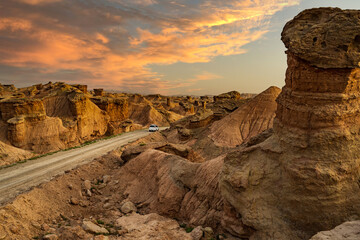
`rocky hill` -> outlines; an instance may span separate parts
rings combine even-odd
[[[276,107],[276,99],[280,93],[280,89],[276,87],[271,87],[266,90],[252,99],[232,113],[213,124],[210,128],[210,132],[209,136],[216,146],[234,147],[248,141],[249,139],[270,128],[272,128]]]

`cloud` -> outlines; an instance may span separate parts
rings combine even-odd
[[[0,30],[12,32],[19,31],[28,31],[30,30],[32,26],[31,22],[20,18],[0,18]]]
[[[183,79],[175,81],[169,82],[163,82],[166,83],[162,85],[162,90],[173,90],[177,88],[182,88],[192,86],[196,83],[200,82],[201,81],[206,81],[220,79],[222,78],[222,76],[204,71],[204,72],[201,73],[197,75],[192,78],[188,79]]]
[[[210,62],[214,57],[246,53],[243,46],[264,36],[267,31],[269,18],[275,13],[287,6],[298,4],[300,0],[231,0],[227,1],[209,0],[189,1],[191,0],[99,0],[95,1],[69,0],[8,0],[0,3],[0,42],[0,65],[20,69],[34,69],[39,79],[70,81],[71,77],[79,82],[87,83],[91,86],[101,86],[120,90],[144,92],[157,92],[182,87],[190,87],[199,81],[208,77],[219,78],[208,73],[196,76],[181,83],[167,80],[149,67],[153,64],[167,65],[179,62],[191,63]],[[24,81],[30,78],[24,77]]]
[[[51,3],[60,1],[62,0],[18,0],[18,2],[20,2],[32,5],[43,4]]]

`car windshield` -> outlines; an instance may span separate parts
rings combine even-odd
[[[151,125],[149,126],[151,127],[156,127],[158,126],[153,124]]]

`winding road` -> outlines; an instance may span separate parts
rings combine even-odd
[[[51,155],[43,157],[7,168],[0,170],[0,206],[16,196],[44,182],[50,181],[54,177],[67,171],[89,162],[96,158],[101,156],[112,150],[116,149],[131,142],[150,134],[147,130],[139,130],[120,135],[110,139],[104,140],[100,140],[92,144],[78,148],[65,151],[61,151]],[[166,128],[160,128],[161,130]]]

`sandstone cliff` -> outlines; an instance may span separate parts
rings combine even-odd
[[[322,8],[303,11],[285,26],[281,37],[287,47],[288,66],[284,88],[277,99],[278,105],[274,122],[274,134],[257,144],[251,145],[227,155],[224,161],[220,183],[223,196],[236,210],[241,217],[241,222],[256,231],[250,234],[252,239],[308,239],[318,231],[330,229],[345,221],[360,218],[360,192],[358,182],[360,176],[359,151],[360,144],[359,131],[359,91],[360,69],[358,68],[359,54],[355,47],[360,21],[358,17],[360,11],[352,11],[328,8]],[[348,50],[340,46],[345,44],[349,44]],[[327,44],[320,44],[323,40]]]
[[[1,122],[5,127],[0,129],[6,137],[2,140],[4,144],[9,144],[16,148],[27,150],[36,153],[45,153],[74,146],[105,135],[111,135],[143,128],[152,123],[165,126],[183,117],[183,116],[164,108],[160,103],[166,103],[166,98],[156,99],[152,102],[139,95],[137,99],[133,95],[108,93],[104,91],[87,92],[87,85],[69,85],[62,83],[51,83],[45,84],[39,84],[34,86],[18,89],[13,86],[1,85],[0,112]],[[10,151],[14,153],[19,152],[19,157],[14,157],[13,161],[20,160],[30,155],[19,151]],[[6,155],[4,147],[0,147],[4,157],[1,161],[3,164]]]

